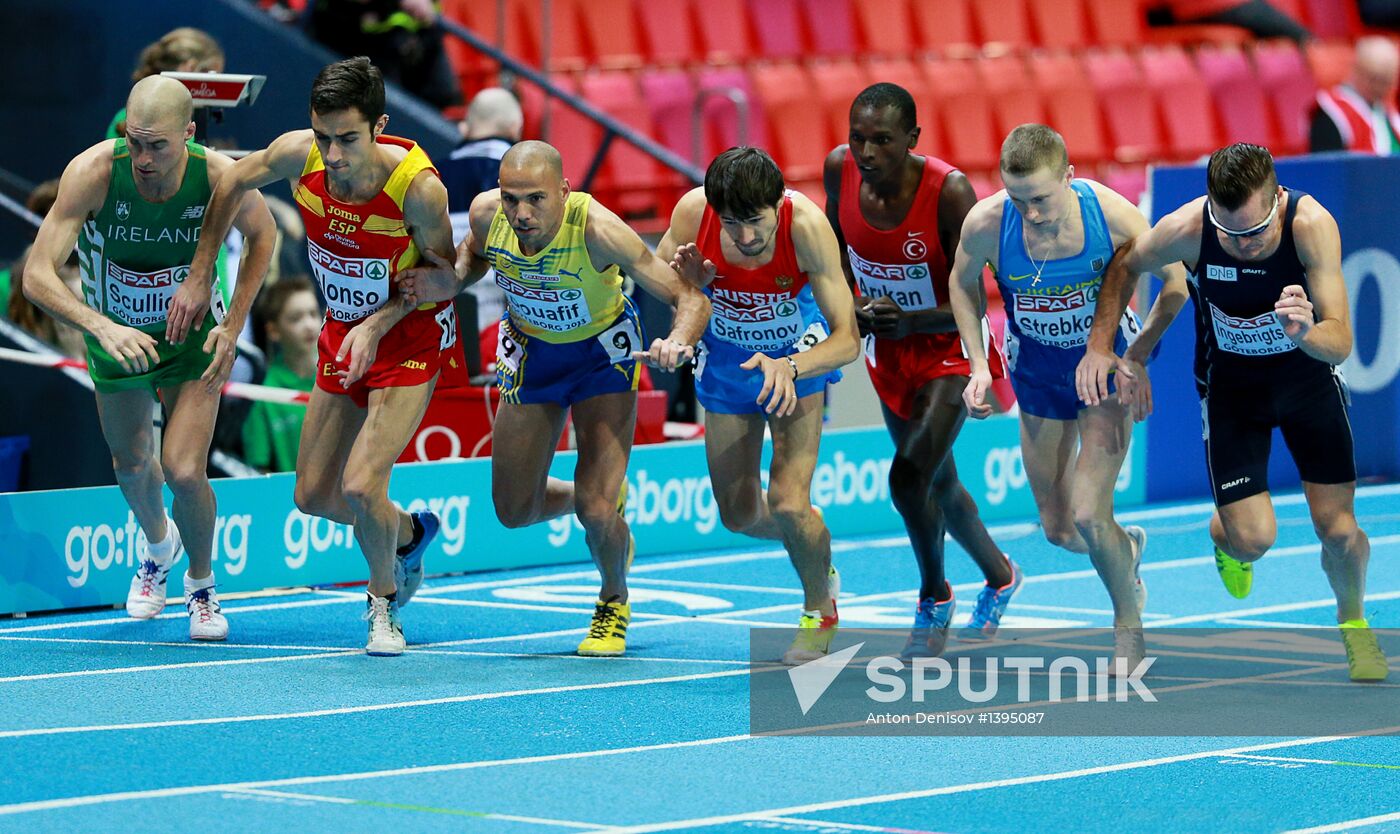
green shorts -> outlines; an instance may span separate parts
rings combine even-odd
[[[118,361],[108,354],[94,338],[86,336],[88,370],[96,390],[105,393],[144,389],[154,394],[161,388],[169,387],[199,378],[211,364],[213,356],[204,352],[203,348],[208,335],[216,324],[213,314],[207,314],[199,328],[191,331],[182,345],[173,345],[164,338],[164,333],[150,333],[157,341],[157,350],[161,361],[145,373],[126,373]]]

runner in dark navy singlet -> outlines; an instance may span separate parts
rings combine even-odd
[[[1355,469],[1346,384],[1336,368],[1352,351],[1349,303],[1341,269],[1341,246],[1336,221],[1313,197],[1279,186],[1269,150],[1240,142],[1213,153],[1207,171],[1208,193],[1164,217],[1154,228],[1120,247],[1106,277],[1087,352],[1077,374],[1079,395],[1089,402],[1107,398],[1106,378],[1111,371],[1137,375],[1134,386],[1147,389],[1146,373],[1125,365],[1109,348],[1113,324],[1132,293],[1133,275],[1178,262],[1185,263],[1197,312],[1195,372],[1211,486],[1217,510],[1210,524],[1219,575],[1232,596],[1243,599],[1252,587],[1252,565],[1274,545],[1277,524],[1266,479],[1272,429],[1279,428],[1299,471],[1313,522],[1322,544],[1322,564],[1337,598],[1337,612],[1353,680],[1374,682],[1387,676],[1387,663],[1363,615],[1364,584],[1370,546],[1354,515]]]

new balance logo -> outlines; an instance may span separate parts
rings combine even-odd
[[[189,219],[198,219],[202,218],[205,210],[205,205],[193,205],[186,208],[182,214],[180,219],[188,220]]]
[[[788,673],[802,713],[806,715],[865,644],[862,642],[842,650],[789,669]]]

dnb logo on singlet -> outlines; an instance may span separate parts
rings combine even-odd
[[[888,297],[905,310],[928,310],[938,306],[927,266],[921,263],[909,264],[883,264],[867,260],[858,255],[852,247],[848,246],[849,261],[861,295],[868,298]]]
[[[799,306],[788,292],[772,293],[745,292],[716,288],[712,290],[712,316],[710,325],[718,338],[732,343],[745,350],[760,351],[772,351],[784,349],[795,343],[803,332],[803,319]]]
[[[308,240],[308,253],[312,268],[326,300],[330,318],[341,321],[353,321],[377,311],[389,299],[389,260],[382,258],[350,258],[336,255]]]
[[[1022,333],[1042,343],[1063,348],[1084,346],[1093,321],[1095,305],[1099,289],[1097,280],[1059,293],[1016,290],[1011,313]]]
[[[1296,346],[1284,331],[1275,314],[1271,311],[1255,317],[1247,318],[1232,317],[1219,310],[1214,304],[1210,304],[1211,319],[1216,341],[1221,350],[1239,355],[1256,356],[1279,354],[1293,350]]]
[[[560,281],[560,276],[526,273],[522,273],[518,280],[497,271],[496,284],[506,294],[511,312],[519,321],[546,331],[558,333],[567,332],[591,323],[591,314],[582,290],[575,288],[561,288],[545,286]]]

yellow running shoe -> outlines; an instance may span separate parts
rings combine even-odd
[[[625,476],[620,489],[616,506],[617,514],[621,517],[625,517],[626,502],[628,494],[628,483]]]
[[[588,635],[578,646],[577,653],[582,656],[599,657],[622,656],[625,651],[625,640],[627,628],[630,618],[630,603],[598,600],[595,604],[595,609]]]
[[[1365,619],[1354,619],[1339,624],[1348,659],[1350,679],[1357,682],[1377,682],[1385,680],[1388,675],[1388,662],[1374,635]]]
[[[818,611],[806,611],[799,621],[797,636],[782,658],[782,664],[793,666],[800,665],[822,657],[828,654],[832,640],[838,628],[838,618],[834,616],[824,616]]]
[[[1252,563],[1238,560],[1228,555],[1217,546],[1215,550],[1216,567],[1222,581],[1228,593],[1236,599],[1243,599],[1248,596],[1252,588]]]

